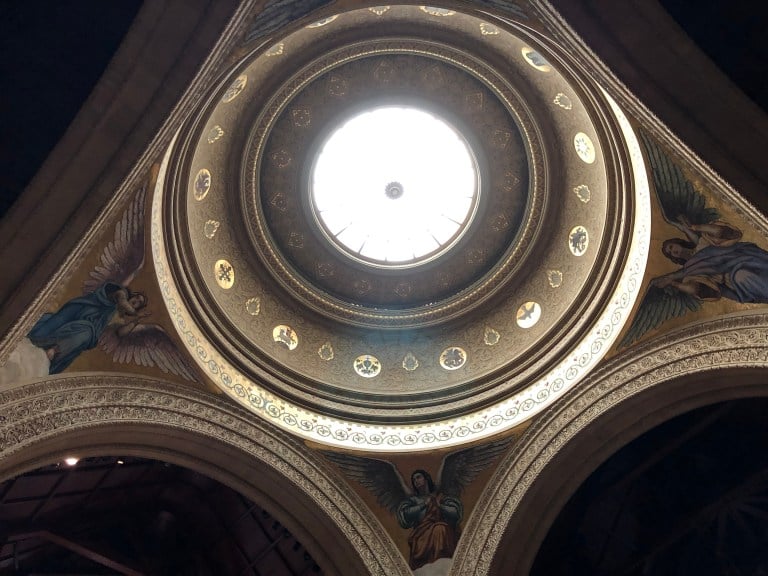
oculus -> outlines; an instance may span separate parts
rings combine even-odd
[[[310,195],[312,212],[325,237],[340,251],[350,258],[374,267],[391,268],[412,267],[434,259],[451,249],[468,229],[475,215],[480,194],[479,173],[473,153],[464,138],[449,123],[426,111],[411,107],[385,106],[366,111],[351,118],[333,132],[323,144],[311,170]]]

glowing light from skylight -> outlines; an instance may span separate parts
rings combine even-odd
[[[478,171],[474,157],[464,138],[446,122],[425,111],[410,107],[387,106],[373,109],[353,117],[332,133],[317,156],[311,175],[311,204],[315,217],[325,234],[335,246],[350,257],[374,266],[402,268],[417,265],[436,258],[455,245],[470,225],[477,208],[480,189]]]

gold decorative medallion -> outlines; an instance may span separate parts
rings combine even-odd
[[[591,192],[587,185],[579,185],[574,188],[573,191],[577,196],[581,202],[586,203],[590,202],[591,196]]]
[[[224,289],[230,289],[234,284],[235,276],[234,269],[230,262],[224,259],[219,259],[214,266],[214,272],[215,278],[220,287]]]
[[[422,73],[422,79],[428,88],[434,89],[443,85],[445,81],[444,75],[440,66],[435,65],[425,69]]]
[[[554,103],[562,108],[566,110],[571,110],[573,106],[571,99],[566,95],[562,93],[558,93],[554,99]]]
[[[290,326],[284,325],[279,325],[274,328],[272,333],[274,342],[284,346],[289,350],[295,350],[299,343],[297,334]]]
[[[286,197],[282,192],[276,192],[269,200],[269,204],[281,212],[285,212],[288,208],[288,205]]]
[[[502,232],[510,227],[510,223],[509,218],[505,214],[501,213],[493,217],[492,224],[492,229],[496,232]]]
[[[348,84],[347,80],[342,77],[334,75],[331,75],[328,81],[328,93],[333,96],[338,97],[346,96],[348,88]]]
[[[537,302],[529,301],[520,306],[516,315],[516,321],[519,327],[526,329],[533,327],[540,319],[542,311],[541,307]]]
[[[274,45],[266,51],[265,56],[270,57],[281,55],[284,53],[284,48],[285,46],[283,42],[279,42]]]
[[[561,286],[563,282],[563,273],[558,270],[547,270],[547,277],[549,285],[553,288],[557,288]]]
[[[275,166],[281,169],[285,168],[289,166],[292,160],[292,158],[288,151],[282,149],[277,151],[272,154],[271,159]]]
[[[512,138],[512,135],[509,131],[496,129],[493,134],[492,139],[492,145],[496,148],[504,150],[509,144]]]
[[[484,105],[484,94],[481,92],[476,92],[465,95],[465,104],[464,109],[469,112],[474,113],[478,113],[483,111]]]
[[[222,102],[228,103],[235,99],[243,90],[247,83],[247,75],[240,75],[235,80],[225,92],[222,98]]]
[[[443,8],[428,6],[421,6],[421,10],[426,13],[433,16],[438,16],[445,17],[454,15],[455,11]]]
[[[210,190],[212,182],[212,177],[210,171],[207,169],[202,169],[198,171],[193,183],[193,193],[196,200],[201,201],[205,198]]]
[[[480,23],[480,30],[482,35],[498,35],[500,32],[499,28],[494,25],[488,23]]]
[[[485,259],[485,251],[479,248],[476,248],[469,251],[466,255],[466,261],[469,265],[482,263]]]
[[[318,276],[322,278],[326,278],[335,276],[336,271],[335,266],[332,262],[319,262],[316,268]]]
[[[318,356],[324,361],[331,361],[334,357],[334,350],[330,342],[326,341],[318,350]]]
[[[386,84],[392,82],[397,77],[397,72],[395,68],[389,60],[382,60],[376,67],[373,72],[373,76],[376,81]]]
[[[595,162],[596,154],[594,146],[591,139],[585,134],[579,131],[574,138],[574,147],[580,159],[587,164],[591,164]]]
[[[512,192],[517,188],[520,183],[520,178],[515,174],[511,172],[506,172],[504,175],[503,189],[507,192]]]
[[[500,340],[500,333],[496,330],[488,326],[486,326],[484,330],[484,343],[489,346],[493,346],[497,344]]]
[[[391,7],[388,5],[384,6],[381,6],[371,7],[370,6],[369,11],[379,16],[383,15],[385,13],[390,10]]]
[[[570,251],[576,256],[582,256],[587,250],[589,243],[589,238],[587,229],[582,226],[576,226],[570,231],[568,242]]]
[[[294,249],[304,249],[304,237],[303,233],[294,231],[290,233],[288,240],[288,246]]]
[[[544,57],[536,51],[529,47],[523,47],[521,50],[522,55],[527,63],[536,69],[542,72],[549,72],[553,69]]]
[[[306,26],[306,28],[310,29],[319,28],[324,26],[332,22],[337,19],[339,15],[333,15],[315,22]]]
[[[309,109],[293,109],[292,114],[293,122],[296,127],[305,127],[310,126],[311,122],[311,115]]]
[[[355,359],[353,364],[355,372],[360,376],[366,378],[372,378],[378,375],[381,371],[381,364],[376,357],[367,354],[359,356]]]
[[[357,279],[353,282],[353,289],[358,296],[363,296],[369,293],[372,289],[372,285],[369,279],[361,278]]]
[[[394,291],[397,295],[404,298],[410,295],[412,291],[413,287],[411,283],[407,282],[400,282],[395,286]]]
[[[412,352],[408,352],[403,358],[402,365],[405,370],[410,372],[416,370],[419,366],[419,361]]]
[[[467,358],[467,354],[465,350],[456,346],[444,349],[440,356],[439,361],[440,365],[445,369],[450,371],[459,369],[466,364]]]

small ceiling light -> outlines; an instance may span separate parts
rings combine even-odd
[[[76,457],[67,457],[69,458],[65,458],[64,462],[69,466],[75,466],[79,461],[80,460]]]
[[[116,463],[119,465],[123,465],[124,463],[125,462],[121,459],[118,459]]]

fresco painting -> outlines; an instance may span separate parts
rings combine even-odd
[[[69,299],[55,311],[44,313],[10,355],[8,361],[0,370],[0,384],[8,385],[18,381],[44,377],[64,372],[83,354],[93,349],[117,363],[159,368],[163,372],[177,375],[188,381],[198,382],[195,370],[165,330],[158,324],[146,320],[151,316],[149,298],[144,292],[132,289],[132,284],[145,263],[145,187],[139,190],[115,226],[113,237],[99,254],[98,261],[82,284],[82,294]]]
[[[650,166],[655,195],[663,220],[678,232],[673,236],[664,238],[660,248],[661,255],[676,266],[672,271],[651,278],[631,325],[620,342],[620,347],[626,347],[667,322],[702,310],[707,303],[725,301],[741,304],[768,304],[768,252],[753,242],[744,241],[744,231],[724,218],[719,210],[708,204],[707,198],[657,144],[647,134],[639,132]],[[711,314],[715,315],[722,310],[711,309]]]
[[[465,492],[481,473],[487,472],[496,459],[511,446],[517,437],[513,434],[503,439],[446,454],[441,460],[435,474],[426,464],[423,468],[406,468],[402,465],[398,467],[392,461],[337,452],[324,452],[325,456],[339,467],[346,476],[363,486],[373,496],[379,509],[386,512],[385,516],[397,520],[393,536],[407,534],[407,557],[409,565],[416,576],[436,576],[446,574],[461,534],[462,524],[471,510],[466,501]],[[405,477],[400,470],[407,470]]]

